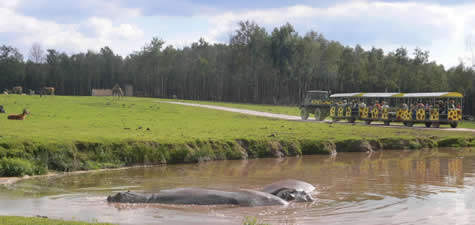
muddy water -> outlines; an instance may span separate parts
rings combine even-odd
[[[108,222],[123,224],[241,224],[246,216],[256,216],[259,221],[274,224],[443,224],[475,224],[475,150],[459,149],[446,149],[442,150],[396,151],[375,152],[371,154],[363,153],[341,153],[334,157],[328,156],[308,156],[297,158],[275,159],[261,159],[242,161],[221,161],[198,164],[174,165],[90,173],[28,180],[12,185],[0,188],[0,215],[48,216],[54,218]],[[163,189],[178,187],[202,187],[229,190],[240,188],[258,189],[264,185],[285,178],[296,178],[314,184],[319,192],[313,194],[317,201],[313,203],[293,203],[288,206],[256,207],[212,206],[186,206],[151,204],[107,204],[105,197],[118,191],[131,190],[142,192],[156,192]]]

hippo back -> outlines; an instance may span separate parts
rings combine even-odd
[[[261,191],[264,192],[272,194],[276,194],[282,190],[284,189],[288,189],[302,192],[310,193],[315,190],[315,187],[311,184],[303,181],[291,179],[285,179],[287,180],[283,180],[275,182],[265,186],[264,187]]]
[[[151,196],[148,201],[150,203],[183,204],[208,205],[225,204],[237,204],[237,202],[234,198],[234,196],[231,192],[215,190],[210,189],[194,188],[174,188],[176,189],[163,190],[158,193]]]

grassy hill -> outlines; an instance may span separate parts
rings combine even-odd
[[[361,145],[369,145],[374,149],[416,148],[442,146],[467,146],[475,144],[472,133],[400,128],[388,128],[373,126],[351,126],[343,124],[307,123],[264,118],[202,108],[182,106],[164,103],[157,103],[155,98],[126,98],[122,100],[114,100],[110,97],[85,97],[49,96],[41,98],[37,96],[0,95],[0,105],[4,105],[8,115],[12,113],[19,114],[25,107],[30,113],[24,121],[7,120],[5,115],[0,115],[0,176],[7,176],[44,173],[49,169],[64,171],[104,168],[138,164],[177,163],[221,159],[241,159],[249,157],[275,157],[279,156],[323,153],[327,154],[336,151],[351,151],[365,149]],[[270,109],[280,113],[285,107],[232,104],[231,106],[252,109]]]

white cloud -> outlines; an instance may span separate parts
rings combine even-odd
[[[0,1],[0,8],[15,8],[20,2],[20,0],[7,0],[3,1]]]
[[[391,51],[398,47],[404,46],[411,50],[416,47],[431,51],[431,58],[447,66],[457,65],[459,58],[466,56],[465,40],[471,33],[475,38],[475,4],[451,5],[442,5],[430,3],[398,2],[389,3],[383,2],[354,1],[334,5],[328,8],[322,8],[299,5],[290,7],[262,10],[253,10],[242,12],[227,12],[209,17],[209,20],[215,27],[207,33],[207,38],[216,42],[222,36],[230,33],[236,29],[238,21],[251,20],[265,27],[276,27],[288,22],[299,28],[305,32],[311,29],[321,32],[330,39],[335,39],[345,44],[361,44],[365,46],[373,46],[385,49],[386,51]]]
[[[141,29],[130,24],[125,23],[115,26],[111,20],[104,18],[93,17],[89,18],[84,27],[88,27],[91,32],[98,38],[103,39],[139,39],[143,37],[144,33]]]
[[[290,22],[301,33],[313,30],[324,34],[328,39],[340,41],[344,45],[360,44],[368,49],[373,46],[384,49],[386,53],[402,46],[407,47],[409,51],[417,47],[430,51],[431,59],[448,66],[455,66],[461,58],[466,60],[471,55],[466,46],[467,37],[472,36],[472,43],[475,49],[475,3],[452,5],[440,5],[435,3],[356,1],[343,2],[327,7],[317,7],[304,5],[256,10],[233,10],[212,14],[206,13],[189,16],[162,16],[150,17],[141,15],[140,9],[122,7],[114,1],[103,1],[85,0],[75,4],[83,12],[89,12],[76,18],[78,12],[73,12],[72,20],[60,20],[68,14],[62,11],[66,3],[61,1],[57,7],[52,4],[52,14],[59,11],[64,13],[60,17],[37,15],[41,10],[45,0],[10,0],[0,2],[0,40],[9,45],[17,47],[26,53],[33,43],[38,42],[45,48],[53,48],[71,53],[92,49],[96,50],[107,45],[120,54],[125,55],[139,49],[154,36],[163,37],[167,44],[172,44],[179,47],[187,46],[202,37],[211,42],[227,41],[227,37],[237,28],[237,22],[244,20],[251,20],[269,29]],[[31,14],[26,13],[29,5],[33,5]]]
[[[144,32],[139,28],[131,24],[125,23],[118,23],[105,18],[93,17],[76,24],[63,24],[45,20],[41,20],[31,17],[18,14],[12,9],[5,7],[0,7],[0,33],[12,35],[14,36],[8,44],[17,47],[26,52],[33,43],[40,43],[45,48],[53,48],[70,53],[74,53],[90,49],[97,50],[105,46],[111,46],[112,49],[118,49],[120,54],[127,54],[133,51],[135,46],[131,43],[138,41],[143,44]]]

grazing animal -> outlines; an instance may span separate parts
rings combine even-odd
[[[55,88],[53,87],[43,87],[40,91],[40,97],[42,97],[44,95],[54,95],[55,91]]]
[[[26,110],[28,109],[24,109],[22,114],[17,114],[19,115],[12,114],[7,117],[10,120],[24,120],[27,114],[28,114],[30,113]]]
[[[113,88],[112,89],[112,93],[113,99],[116,95],[118,98],[118,99],[123,98],[124,94],[123,91],[118,84],[115,84]]]
[[[12,88],[12,92],[15,94],[22,94],[23,92],[23,88],[20,86],[16,86]]]

